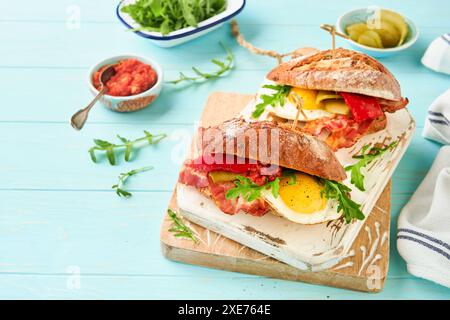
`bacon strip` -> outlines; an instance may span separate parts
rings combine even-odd
[[[366,120],[359,123],[347,116],[339,115],[332,118],[327,117],[308,122],[302,129],[305,132],[318,137],[325,129],[329,134],[325,141],[331,148],[335,151],[341,148],[347,148],[353,146],[363,135],[381,130],[386,127],[386,118],[384,114],[380,117],[373,120]]]
[[[254,216],[262,216],[268,211],[269,207],[267,203],[262,199],[255,199],[254,201],[250,202],[245,201],[240,195],[238,198],[230,199],[226,199],[226,195],[227,191],[235,187],[234,182],[213,183],[210,179],[209,189],[211,193],[213,199],[218,207],[225,213],[233,215],[241,211],[248,213]]]
[[[402,98],[402,99],[398,101],[394,101],[382,99],[378,99],[383,112],[393,113],[400,109],[405,108],[409,101],[407,98]]]
[[[207,188],[212,198],[223,213],[234,215],[240,211],[256,216],[263,216],[269,209],[269,205],[262,198],[249,202],[242,197],[231,199],[226,199],[226,195],[227,191],[235,187],[234,183],[230,181],[217,183],[214,183],[208,174],[210,167],[207,167],[203,164],[199,166],[193,165],[192,159],[185,162],[185,164],[179,175],[179,182],[186,185],[192,186],[200,190]],[[282,172],[281,168],[277,166],[266,166],[259,163],[247,172],[239,174],[248,178],[258,185],[262,185],[273,180],[277,177],[281,176]],[[229,172],[234,172],[234,168],[230,167],[220,167],[223,169],[229,169]]]
[[[202,188],[208,187],[209,185],[208,177],[206,172],[199,171],[187,166],[184,166],[180,173],[178,181],[186,185],[193,186],[199,189]]]

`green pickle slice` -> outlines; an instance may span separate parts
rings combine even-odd
[[[360,35],[357,42],[363,45],[376,48],[383,48],[383,44],[380,36],[377,32],[372,30],[369,30],[364,32],[364,33]]]

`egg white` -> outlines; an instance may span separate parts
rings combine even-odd
[[[324,209],[313,213],[300,213],[293,210],[286,205],[283,201],[279,195],[276,199],[270,190],[263,190],[261,194],[273,210],[275,215],[281,216],[291,221],[301,224],[315,224],[337,219],[341,217],[341,213],[337,212],[338,203],[334,200],[328,200]]]
[[[298,108],[287,99],[286,98],[286,102],[284,106],[277,105],[274,107],[269,107],[268,110],[271,114],[278,116],[278,117],[290,120],[295,120],[297,113]],[[302,109],[302,113],[301,111],[298,118],[299,121],[306,122],[318,119],[325,117],[333,117],[334,115],[324,110],[319,109],[311,110],[306,109]]]

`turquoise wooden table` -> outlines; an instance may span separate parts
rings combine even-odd
[[[0,138],[0,298],[69,298],[80,299],[136,298],[315,299],[450,298],[450,289],[408,275],[403,261],[396,251],[395,234],[391,235],[391,251],[389,275],[384,291],[375,295],[214,270],[167,261],[160,253],[159,228],[177,176],[179,138],[192,131],[209,93],[215,90],[254,93],[266,73],[276,63],[272,59],[252,55],[236,44],[227,25],[204,37],[171,49],[159,48],[125,30],[115,17],[115,0],[43,0],[19,2],[2,1],[0,5],[0,91],[1,95]],[[438,144],[422,139],[421,133],[427,108],[434,98],[450,86],[450,77],[431,72],[420,64],[420,57],[431,40],[450,30],[450,3],[438,0],[428,1],[377,1],[376,4],[398,10],[415,21],[421,32],[420,40],[404,55],[382,60],[401,82],[404,95],[411,100],[409,107],[418,124],[414,139],[393,178],[392,209],[392,230],[396,229],[398,214],[427,172],[439,148]],[[159,61],[166,73],[166,79],[174,79],[179,71],[189,72],[191,65],[209,70],[209,59],[224,56],[219,40],[229,47],[236,55],[236,69],[220,80],[180,88],[166,85],[161,96],[149,109],[130,114],[118,114],[99,106],[94,109],[87,125],[80,133],[73,130],[68,122],[72,113],[88,103],[91,97],[86,84],[87,69],[102,58],[122,53],[147,55]],[[339,15],[348,10],[373,4],[373,1],[348,1],[250,0],[238,20],[247,39],[256,45],[284,52],[303,46],[326,48],[330,45],[330,38],[317,26],[321,23],[334,23]],[[170,134],[168,138],[154,148],[144,148],[134,162],[110,166],[107,162],[91,163],[87,151],[95,137],[113,141],[117,133],[127,137],[139,137],[143,129]],[[129,200],[117,197],[111,187],[119,173],[145,165],[153,165],[155,169],[132,178],[128,186],[134,195]],[[347,45],[339,38],[338,45]],[[79,13],[80,24],[75,21]]]

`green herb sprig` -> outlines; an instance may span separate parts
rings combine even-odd
[[[255,106],[255,109],[252,114],[252,118],[259,118],[264,111],[265,111],[266,107],[270,105],[270,106],[274,107],[279,104],[280,106],[284,106],[286,99],[290,92],[292,86],[284,85],[264,85],[263,88],[271,89],[275,91],[272,95],[265,94],[261,95],[261,102]]]
[[[207,80],[221,77],[224,74],[229,71],[233,68],[234,58],[232,52],[221,43],[220,44],[227,54],[224,61],[216,59],[212,59],[211,62],[219,67],[217,71],[210,73],[200,71],[197,67],[191,67],[196,76],[188,76],[181,72],[179,74],[179,78],[168,82],[172,84],[177,84],[181,82],[186,81],[194,82],[200,80]]]
[[[117,136],[121,143],[119,144],[112,143],[104,140],[98,139],[94,139],[95,145],[88,150],[91,158],[94,163],[97,163],[96,151],[105,152],[109,162],[112,166],[116,164],[116,153],[121,150],[124,150],[124,158],[126,162],[130,161],[131,155],[134,150],[145,143],[149,145],[156,144],[167,136],[166,134],[162,134],[154,135],[144,130],[145,136],[134,140],[130,140],[125,138],[118,135]]]
[[[185,225],[183,221],[179,218],[176,212],[169,208],[167,212],[174,225],[169,229],[169,232],[173,232],[175,237],[179,237],[186,238],[190,239],[196,243],[198,242],[198,241],[191,229]]]
[[[131,30],[143,30],[153,32],[159,32],[166,35],[173,31],[188,27],[197,27],[198,23],[218,14],[222,12],[226,9],[227,4],[226,0],[138,0],[134,3],[122,7],[121,11],[130,15],[141,27]]]
[[[331,180],[321,179],[322,183],[324,184],[324,188],[321,192],[321,196],[327,199],[332,199],[338,201],[338,206],[337,210],[338,212],[342,211],[345,222],[348,223],[352,222],[354,219],[363,220],[365,217],[360,208],[360,205],[350,199],[349,194],[352,190],[350,188],[340,183]]]
[[[365,191],[364,182],[364,176],[360,170],[365,167],[372,162],[375,158],[379,157],[389,150],[392,150],[398,143],[398,141],[395,141],[383,148],[381,148],[376,146],[369,149],[371,145],[369,144],[365,145],[361,150],[361,154],[353,156],[354,159],[359,159],[359,161],[352,165],[346,167],[345,170],[347,171],[351,171],[351,183],[357,187],[360,191]]]
[[[241,196],[243,197],[245,201],[250,202],[261,197],[261,191],[266,189],[266,190],[270,189],[274,197],[277,198],[279,193],[279,184],[280,180],[277,178],[261,186],[256,184],[248,178],[241,176],[237,176],[237,180],[233,183],[237,186],[236,187],[227,191],[226,195],[226,199],[232,199]]]
[[[121,173],[118,178],[119,179],[117,184],[113,185],[112,188],[115,189],[116,193],[119,197],[130,197],[133,195],[129,192],[122,188],[123,187],[128,178],[142,172],[148,171],[154,168],[151,166],[146,166],[148,167],[144,167],[137,169],[135,169],[125,173]]]

